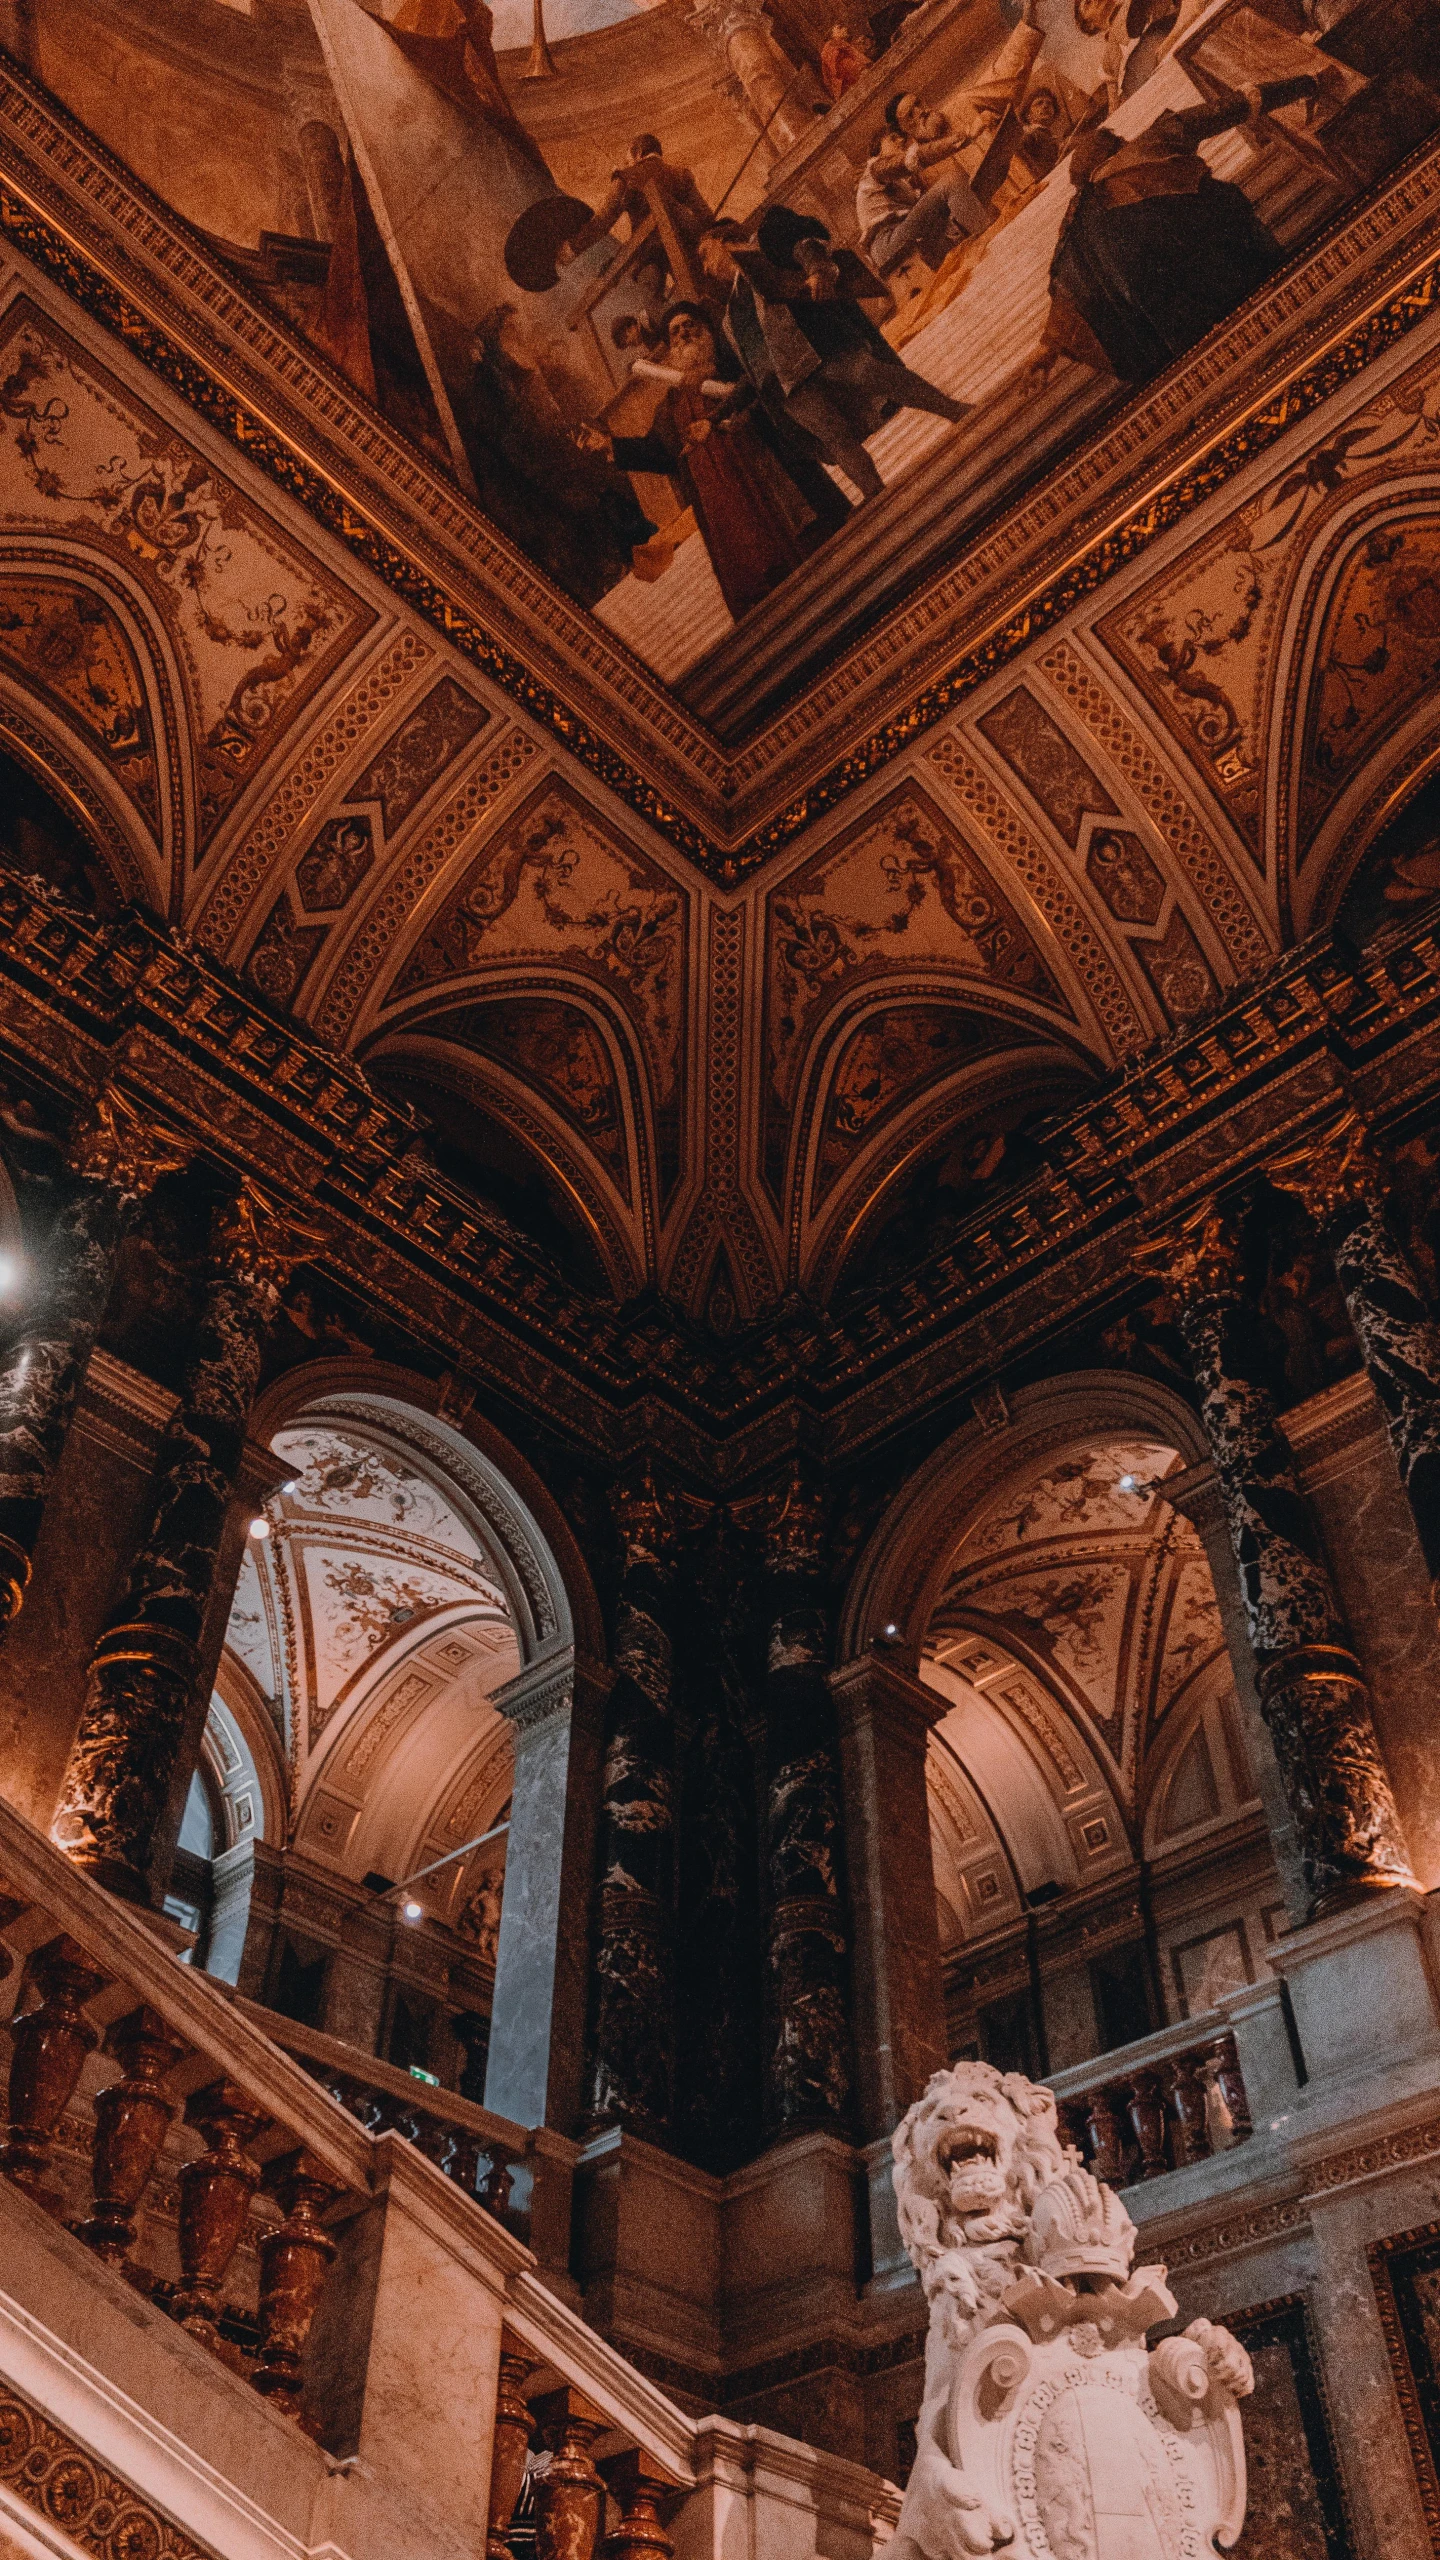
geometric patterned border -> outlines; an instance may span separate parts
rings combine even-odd
[[[108,2472],[9,2386],[0,2396],[0,2480],[97,2560],[210,2560],[210,2552],[162,2518],[117,2476]]]
[[[1432,2551],[1440,2558],[1440,2381],[1415,2292],[1416,2277],[1440,2273],[1440,2221],[1371,2244],[1367,2258]]]

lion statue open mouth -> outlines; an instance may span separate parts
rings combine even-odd
[[[1052,2090],[975,2060],[936,2074],[894,2133],[894,2176],[900,2231],[931,2308],[916,2455],[890,2560],[963,2560],[1011,2545],[1020,2515],[1030,2551],[1060,2560],[1181,2560],[1193,2517],[1208,2517],[1210,2545],[1231,2548],[1243,2524],[1246,2470],[1235,2401],[1252,2387],[1248,2357],[1229,2333],[1202,2320],[1147,2353],[1146,2329],[1176,2316],[1163,2266],[1130,2271],[1137,2233],[1123,2202],[1082,2168],[1074,2148],[1062,2144]]]

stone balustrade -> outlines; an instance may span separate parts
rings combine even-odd
[[[1190,2166],[1249,2141],[1255,2127],[1236,2035],[1223,2011],[1140,2040],[1100,2060],[1052,2076],[1062,2133],[1077,2148],[1086,2167],[1113,2188],[1133,2186]]]

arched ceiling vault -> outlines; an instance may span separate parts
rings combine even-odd
[[[414,460],[405,497],[382,439],[326,391],[330,464],[404,515],[446,554],[447,606],[432,613],[390,575],[384,548],[307,509],[304,471],[278,492],[263,439],[200,417],[180,383],[92,317],[60,277],[8,250],[0,324],[0,538],[17,607],[0,639],[0,741],[84,827],[112,894],[167,914],[264,998],[452,1117],[430,1145],[461,1149],[482,1196],[611,1296],[657,1285],[718,1323],[760,1311],[790,1287],[836,1293],[888,1249],[1012,1177],[1018,1144],[1095,1078],[1201,1012],[1335,906],[1368,831],[1435,753],[1433,694],[1425,679],[1440,501],[1430,450],[1440,410],[1440,314],[1419,313],[1273,440],[1241,440],[1228,478],[1189,493],[935,712],[903,687],[888,702],[902,726],[829,766],[849,687],[872,683],[859,664],[731,750],[558,601],[529,592],[511,657],[471,649],[468,593],[479,577],[494,615],[519,614],[522,581]],[[320,432],[299,402],[305,364],[281,325],[187,239],[173,266],[206,271],[205,323],[289,419],[291,465]],[[65,172],[137,295],[154,294],[123,224],[125,186],[65,131]],[[39,100],[12,140],[58,178],[62,131]],[[739,838],[767,795],[778,833]],[[545,709],[554,681],[569,689],[568,727]],[[588,713],[606,696],[604,755]],[[1387,638],[1356,656],[1361,626]]]

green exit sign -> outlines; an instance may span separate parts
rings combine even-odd
[[[439,2076],[412,2064],[409,2068],[409,2075],[430,2086],[440,2087]]]

